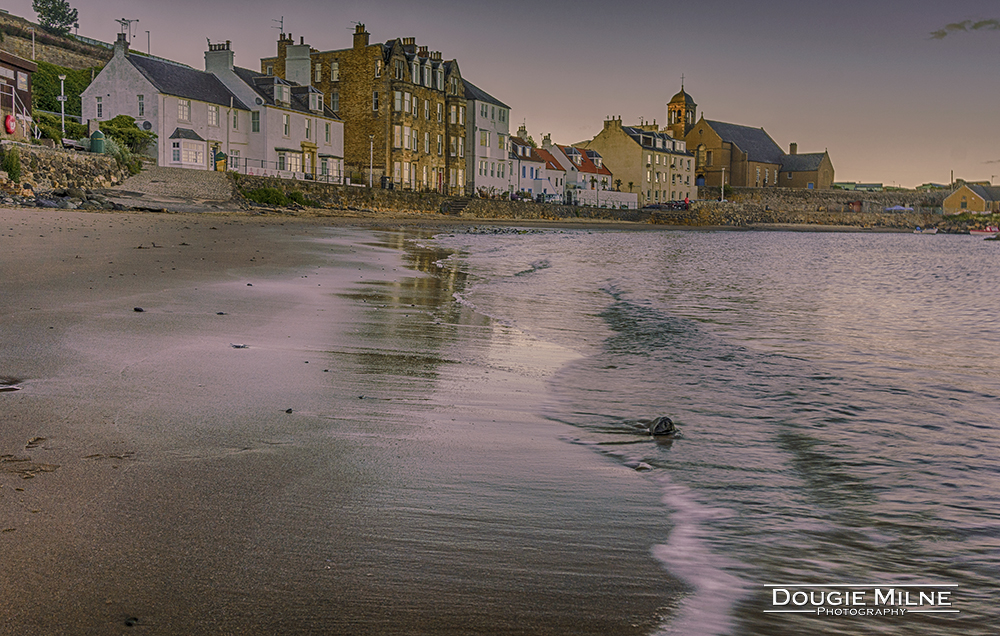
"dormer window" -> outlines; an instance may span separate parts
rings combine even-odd
[[[309,107],[311,111],[323,111],[323,95],[318,93],[309,93]]]
[[[275,87],[275,102],[282,105],[288,105],[290,100],[289,97],[289,87],[278,83]]]

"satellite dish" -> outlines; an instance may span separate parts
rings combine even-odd
[[[258,97],[256,98],[255,99],[255,103],[258,105],[262,105],[263,103],[263,102],[262,98]]]
[[[151,130],[152,126],[151,122],[147,121],[144,121],[142,125],[143,129],[148,131]]]

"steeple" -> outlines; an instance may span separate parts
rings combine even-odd
[[[666,128],[674,139],[684,139],[696,122],[696,111],[697,105],[691,97],[684,91],[684,76],[681,75],[681,90],[673,96],[667,106],[667,118],[668,124]]]

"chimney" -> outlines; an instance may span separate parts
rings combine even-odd
[[[793,142],[789,144],[789,154],[792,155],[796,155],[797,153],[797,143]]]
[[[285,72],[284,79],[305,86],[310,85],[312,76],[311,57],[311,47],[304,43],[304,38],[302,38],[302,43],[298,45],[294,45],[290,44],[286,46]]]
[[[402,47],[406,53],[412,54],[416,52],[416,46],[414,37],[408,37],[402,39]]]
[[[125,34],[120,32],[114,45],[114,57],[123,57],[127,55],[129,50],[129,45]]]
[[[210,73],[217,73],[231,71],[234,65],[234,55],[231,49],[231,41],[227,40],[224,44],[213,44],[209,43],[208,51],[205,52],[205,70]]]
[[[527,142],[528,134],[526,128],[523,123],[518,130],[517,136],[523,140]]]
[[[428,47],[426,46],[420,46],[418,49],[418,56],[423,58],[427,58],[429,54],[428,53]]]
[[[543,136],[542,142],[542,146],[545,150],[552,146],[551,137],[551,133],[548,133]]]
[[[355,30],[353,44],[354,49],[361,49],[367,47],[369,44],[369,40],[370,34],[365,29],[365,24],[357,24]]]

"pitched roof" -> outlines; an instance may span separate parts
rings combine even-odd
[[[566,172],[554,155],[545,149],[537,149],[536,152],[546,163],[546,169],[561,171]]]
[[[264,104],[271,106],[277,105],[274,99],[274,88],[276,84],[286,85],[290,87],[290,108],[297,111],[312,113],[309,107],[309,93],[321,93],[310,86],[301,86],[296,83],[285,80],[279,77],[264,74],[244,68],[234,67],[233,71],[237,77],[255,91],[259,96],[256,100],[258,106]],[[338,115],[330,109],[328,104],[324,103],[323,117],[340,120]]]
[[[781,159],[781,171],[788,172],[813,172],[818,170],[822,160],[826,153],[807,153],[805,154],[783,155]]]
[[[622,126],[622,131],[638,144],[645,148],[662,152],[693,157],[693,153],[687,151],[673,150],[674,140],[668,133],[645,130],[638,127]],[[657,147],[657,141],[661,143]]]
[[[526,141],[520,137],[510,136],[511,147],[510,158],[522,161],[530,161],[534,162],[545,163],[545,160],[538,154],[537,150]],[[522,155],[517,151],[515,151],[515,147],[524,147],[528,148],[528,155]]]
[[[602,163],[599,168],[594,161],[595,158],[601,158],[600,154],[593,150],[582,150],[574,147],[555,144],[572,162],[574,156],[580,156],[580,162],[574,164],[580,173],[599,174],[607,176],[612,176],[611,171]]]
[[[716,121],[705,120],[708,125],[721,137],[724,142],[733,143],[746,153],[749,160],[764,163],[781,164],[784,153],[769,135],[761,128],[755,128]]]
[[[965,184],[968,188],[984,199],[984,201],[1000,201],[1000,186],[988,186]]]
[[[173,96],[225,106],[231,106],[244,110],[249,110],[214,74],[159,60],[137,55],[127,55],[126,59],[149,80],[159,92]]]
[[[193,130],[186,128],[182,128],[178,127],[169,137],[171,139],[183,139],[199,141],[206,141]]]
[[[463,82],[465,86],[465,99],[479,101],[493,104],[505,108],[511,108],[490,95],[463,78]]]

